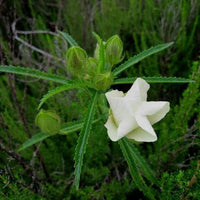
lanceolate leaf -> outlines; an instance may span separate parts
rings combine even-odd
[[[42,72],[38,70],[27,68],[20,67],[16,66],[6,66],[0,65],[0,72],[3,72],[16,74],[21,75],[28,76],[40,79],[42,79],[59,83],[64,84],[72,83],[72,81],[64,77],[59,76],[43,72]]]
[[[26,149],[26,148],[31,146],[49,137],[51,135],[48,135],[44,133],[39,133],[35,135],[31,138],[26,141],[18,150],[19,151]]]
[[[59,134],[66,135],[67,135],[72,132],[79,131],[83,126],[84,122],[81,120],[77,121],[67,123],[63,128],[62,126],[62,128],[59,133]]]
[[[125,62],[118,67],[113,71],[114,76],[116,76],[123,71],[128,68],[142,60],[147,57],[151,55],[161,51],[167,48],[173,44],[173,42],[168,43],[162,44],[161,44],[146,50],[130,58]]]
[[[80,178],[82,165],[83,163],[83,158],[86,151],[86,147],[88,142],[88,140],[93,119],[95,111],[95,107],[97,100],[98,93],[96,92],[95,92],[89,105],[84,122],[84,124],[79,136],[75,152],[75,158],[74,156],[75,164],[75,185],[77,190],[79,187]]]
[[[55,89],[48,91],[48,93],[44,95],[40,101],[40,103],[38,107],[38,111],[41,107],[45,102],[45,101],[56,94],[57,94],[63,91],[76,88],[86,86],[86,83],[78,82],[76,83],[69,84],[62,86],[56,87]]]
[[[127,145],[129,145],[132,150],[132,155],[134,159],[134,161],[138,167],[142,172],[145,177],[152,183],[159,185],[158,181],[154,174],[145,160],[141,155],[137,148],[131,143],[126,139]]]
[[[67,40],[65,41],[68,41],[71,46],[79,46],[75,40],[67,33],[61,31],[57,31]]]
[[[194,82],[194,80],[184,78],[174,77],[140,77],[145,80],[149,83],[187,83]],[[120,84],[131,84],[138,78],[136,77],[132,77],[130,78],[124,78],[116,79],[113,83],[113,85]]]
[[[64,135],[68,135],[68,134],[79,130],[83,127],[84,121],[80,120],[78,121],[70,122],[68,123],[64,126],[62,128],[59,133],[60,134]],[[95,120],[94,121],[93,119],[92,124],[97,122],[102,119],[100,118]]]
[[[121,139],[119,142],[119,144],[125,159],[127,162],[129,167],[130,173],[135,183],[139,190],[141,190],[144,194],[146,196],[150,199],[153,200],[155,200],[154,194],[153,193],[150,188],[150,187],[147,186],[139,171],[139,169],[137,167],[137,163],[134,156],[132,155],[134,154],[133,149],[132,150],[130,143],[126,140],[128,139]]]
[[[63,135],[67,135],[76,131],[78,131],[83,127],[84,121],[80,120],[78,121],[70,122],[63,126],[60,131],[59,134]],[[39,133],[33,136],[33,137],[29,139],[20,147],[18,151],[20,151],[26,149],[26,148],[31,146],[51,136],[54,136],[52,135],[48,135],[44,133]],[[98,122],[101,118],[95,120],[93,120],[92,123],[94,123]]]

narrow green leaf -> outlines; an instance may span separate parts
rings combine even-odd
[[[73,132],[78,131],[83,127],[84,121],[80,120],[77,121],[71,122],[70,122],[64,125],[61,129],[59,133],[59,134],[64,135],[68,135]],[[54,136],[52,135],[48,135],[44,133],[39,133],[33,136],[33,137],[29,139],[20,147],[18,151],[20,151],[26,149],[26,148],[31,146],[51,136]],[[92,124],[97,122],[102,119],[101,118],[94,120],[93,119]]]
[[[185,83],[196,82],[193,80],[184,78],[176,77],[140,77],[145,80],[149,83]],[[120,84],[131,84],[138,78],[136,77],[133,77],[129,78],[122,78],[114,80],[113,85]]]
[[[63,86],[56,87],[55,89],[48,91],[48,93],[44,95],[40,101],[40,103],[38,107],[38,111],[40,109],[42,105],[46,102],[46,100],[55,95],[66,90],[72,89],[85,86],[88,84],[81,82],[73,82],[75,83],[65,85]]]
[[[66,135],[67,135],[73,132],[80,130],[83,126],[83,121],[78,120],[80,121],[70,122],[68,123],[62,127],[59,133],[59,134]],[[39,133],[33,136],[33,137],[29,139],[20,147],[18,151],[20,151],[26,149],[26,148],[31,146],[51,136],[55,136],[54,135],[50,135],[43,133]],[[94,120],[93,124],[95,122]]]
[[[161,51],[167,48],[173,44],[173,42],[168,43],[162,44],[161,44],[150,48],[150,49],[145,50],[137,55],[134,56],[130,58],[125,62],[118,67],[113,71],[114,76],[116,76],[123,71],[128,68],[142,60],[147,57],[151,55]]]
[[[79,130],[83,127],[84,121],[80,120],[79,121],[69,122],[64,126],[62,128],[59,133],[60,134],[64,135],[68,135],[68,134]],[[94,121],[93,119],[92,124],[97,122],[102,119],[100,118],[95,120]]]
[[[65,41],[68,41],[71,46],[79,46],[75,40],[67,33],[61,31],[57,31],[67,40]]]
[[[68,135],[68,134],[73,132],[78,131],[83,127],[84,122],[81,120],[77,120],[79,121],[69,122],[64,126],[62,128],[59,133],[59,134],[64,135]]]
[[[155,184],[158,185],[159,185],[159,183],[157,179],[154,174],[150,168],[148,164],[142,156],[136,147],[126,139],[127,145],[129,145],[129,146],[132,150],[131,152],[134,159],[134,161],[138,167],[143,173],[143,174],[150,182]]]
[[[26,149],[26,148],[31,146],[49,137],[51,135],[48,135],[44,133],[39,133],[35,135],[31,138],[26,141],[18,150],[18,151],[22,151],[22,150]]]
[[[95,111],[95,107],[97,100],[98,92],[96,91],[93,96],[90,104],[89,105],[84,122],[84,124],[79,136],[75,152],[74,161],[75,159],[75,185],[77,190],[79,187],[80,178],[82,165],[83,163],[83,158],[86,151],[86,147],[88,142],[88,140],[93,119]]]
[[[119,144],[125,159],[126,160],[129,167],[130,173],[135,183],[139,190],[141,190],[144,194],[146,196],[150,199],[152,200],[156,200],[155,199],[153,192],[152,192],[150,187],[147,186],[139,171],[138,167],[137,169],[137,164],[133,155],[134,154],[133,150],[130,145],[128,141],[126,141],[128,140],[123,138],[118,142]]]
[[[28,76],[40,79],[42,79],[59,83],[64,84],[72,83],[72,81],[64,77],[59,76],[43,72],[42,72],[38,70],[27,68],[20,67],[16,66],[8,66],[0,65],[0,72],[3,72],[16,74],[21,75]]]

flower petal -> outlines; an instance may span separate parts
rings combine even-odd
[[[136,101],[146,101],[147,97],[147,91],[148,91],[150,87],[148,83],[144,80],[140,78],[137,78],[135,82],[134,82],[132,86],[127,93],[125,97],[126,98],[130,98]]]
[[[120,139],[125,136],[133,130],[137,128],[138,126],[138,125],[134,117],[128,116],[119,124],[119,126],[117,132],[118,138]]]
[[[147,132],[152,135],[155,135],[154,129],[152,127],[147,117],[145,116],[140,115],[136,115],[135,117],[138,125],[140,125],[138,126]]]
[[[127,117],[131,115],[130,113],[130,109],[127,106],[127,104],[124,98],[123,97],[119,97],[121,94],[121,96],[124,95],[121,91],[119,94],[119,91],[115,92],[111,91],[112,92],[106,93],[106,95],[107,99],[110,105],[111,110],[115,121],[116,121],[116,122],[118,126],[121,122],[123,120],[130,117]]]
[[[156,134],[148,134],[150,133],[146,131],[141,128],[138,128],[134,130],[127,135],[126,136],[128,139],[132,139],[139,142],[153,142],[157,140],[157,138]]]
[[[108,100],[108,102],[110,98],[117,97],[124,97],[124,93],[121,91],[115,90],[113,90],[105,93],[106,97]]]
[[[136,113],[140,113],[138,114],[141,115],[147,116],[151,124],[154,124],[159,121],[165,116],[168,111],[169,113],[169,102],[164,101],[160,101],[154,102],[156,101],[153,101],[149,102],[142,102],[139,109],[138,109]]]
[[[117,141],[118,140],[117,131],[117,127],[113,119],[112,115],[110,115],[105,125],[104,125],[107,129],[108,134],[109,138],[113,141]]]

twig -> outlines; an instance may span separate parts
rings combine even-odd
[[[31,34],[31,32],[34,33],[34,31],[17,31],[16,28],[16,24],[19,19],[18,19],[13,22],[11,28],[12,26],[12,30],[14,39],[15,39],[20,42],[24,45],[30,48],[46,57],[51,58],[49,59],[54,59],[62,62],[65,63],[65,60],[54,56],[46,52],[45,51],[38,48],[30,44],[22,39],[18,37],[17,33],[24,34]],[[52,35],[52,33],[57,36],[58,36],[58,34],[48,31],[45,32],[49,34],[51,33]],[[35,31],[35,33],[37,32],[38,34],[38,31]],[[40,30],[39,32],[41,32]],[[44,32],[43,30],[42,32]]]
[[[59,34],[55,33],[55,32],[43,30],[31,31],[27,31],[15,30],[15,33],[18,34],[25,34],[23,35],[32,34],[48,34],[56,36],[59,36]]]
[[[16,35],[14,38],[18,41],[25,45],[26,46],[43,55],[46,57],[51,58],[52,60],[52,58],[60,61],[65,62],[64,60],[56,57],[38,48],[34,46],[23,40]]]

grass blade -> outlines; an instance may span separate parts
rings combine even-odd
[[[0,72],[3,72],[16,74],[21,75],[28,76],[41,79],[55,82],[59,83],[64,84],[72,83],[72,81],[64,77],[59,76],[43,72],[42,72],[38,70],[27,68],[20,67],[16,66],[8,66],[0,65]]]
[[[195,82],[194,80],[185,78],[177,77],[140,77],[145,80],[149,83],[186,83]],[[129,78],[122,78],[114,80],[113,85],[120,84],[131,84],[138,78],[136,77],[133,77]]]
[[[149,48],[151,49],[144,50],[143,52],[142,52],[130,58],[125,62],[118,67],[113,71],[114,76],[116,76],[123,71],[128,68],[142,60],[151,55],[161,51],[167,48],[173,44],[173,42],[168,43],[162,44]]]
[[[90,132],[91,126],[92,126],[92,122],[94,115],[95,111],[95,107],[97,100],[98,92],[95,92],[95,93],[88,108],[84,122],[83,127],[80,133],[77,144],[75,152],[74,161],[75,159],[75,185],[77,190],[79,187],[81,171],[82,166],[83,162],[83,158],[86,151],[86,147],[87,145]]]

